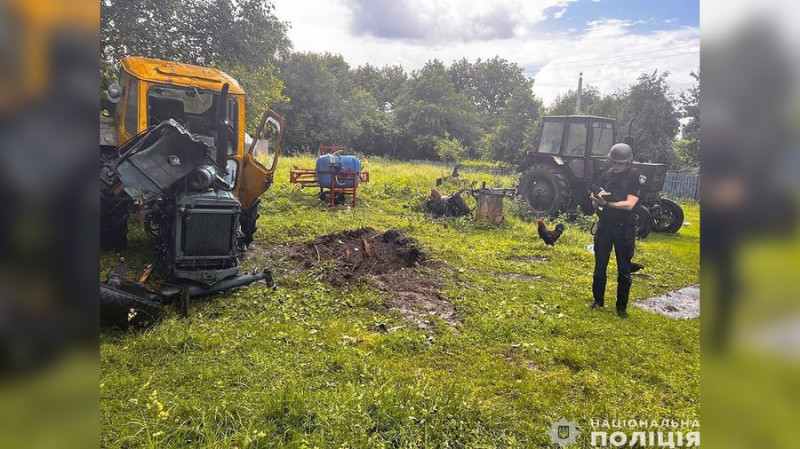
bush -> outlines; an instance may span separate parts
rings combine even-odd
[[[437,138],[435,145],[437,154],[443,162],[456,163],[466,156],[467,150],[458,139],[450,139],[447,135],[443,138]]]

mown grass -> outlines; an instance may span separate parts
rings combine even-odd
[[[264,194],[256,243],[263,249],[280,243],[305,241],[319,235],[368,225],[381,231],[395,227],[420,241],[430,257],[451,266],[453,275],[443,276],[444,292],[464,321],[453,327],[433,316],[425,332],[409,326],[388,334],[376,333],[376,322],[390,327],[405,324],[399,313],[383,307],[384,294],[366,283],[340,290],[318,280],[315,270],[277,279],[279,291],[253,286],[195,304],[186,320],[173,313],[150,330],[101,334],[102,444],[107,447],[548,447],[550,423],[564,417],[587,429],[590,418],[627,419],[696,418],[699,414],[699,320],[678,321],[630,307],[631,318],[622,322],[612,310],[589,311],[592,256],[585,248],[591,241],[586,219],[571,225],[554,249],[543,245],[519,203],[506,203],[507,221],[496,228],[464,218],[433,221],[416,209],[439,177],[450,173],[449,169],[369,158],[361,161],[371,173],[371,183],[361,186],[358,207],[328,208],[312,192],[287,183],[290,166],[314,167],[311,157],[282,158],[274,186]],[[685,203],[686,219],[694,224],[673,235],[654,234],[638,244],[636,258],[655,279],[634,278],[632,299],[642,299],[699,282],[699,206]],[[127,255],[132,273],[148,260],[150,245],[136,232]],[[466,173],[463,177],[492,185],[512,186],[514,178]],[[544,276],[537,282],[501,279],[503,272]],[[246,261],[246,267],[275,265],[262,254]],[[513,256],[546,256],[547,262],[513,260]],[[120,254],[104,253],[101,265],[110,267]],[[609,300],[612,304],[616,286],[614,273],[609,277]]]

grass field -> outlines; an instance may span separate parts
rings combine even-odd
[[[544,246],[518,203],[506,203],[506,223],[495,228],[465,218],[434,221],[416,209],[438,178],[450,172],[444,168],[373,159],[361,159],[372,180],[361,187],[358,207],[329,209],[310,191],[288,183],[290,166],[313,167],[313,158],[282,158],[274,186],[263,196],[256,247],[266,250],[278,244],[308,241],[319,235],[367,226],[383,231],[394,228],[418,240],[429,257],[447,268],[429,274],[442,277],[443,294],[462,318],[455,326],[432,315],[425,330],[410,325],[390,333],[377,332],[377,322],[390,328],[407,324],[398,312],[384,306],[387,295],[367,282],[339,289],[319,279],[322,266],[284,277],[278,263],[259,253],[245,261],[245,267],[274,266],[279,289],[274,292],[256,284],[194,305],[187,320],[173,311],[165,320],[145,331],[101,334],[102,445],[106,447],[459,447],[546,447],[551,422],[563,417],[586,430],[590,419],[694,419],[699,416],[700,352],[698,319],[677,321],[631,307],[629,320],[619,320],[611,306],[601,311],[589,311],[593,257],[585,248],[592,241],[585,219],[571,225],[554,248]],[[636,258],[654,279],[633,278],[632,301],[699,283],[699,205],[683,204],[690,225],[675,235],[654,234],[637,244]],[[127,253],[131,273],[143,268],[151,253],[143,232],[135,231]],[[467,179],[505,187],[516,183],[513,178],[466,173]],[[612,306],[616,283],[611,260],[607,300]],[[105,252],[100,259],[105,271],[121,254]],[[541,280],[505,279],[503,274],[537,275]],[[527,261],[524,257],[545,257],[547,261]]]

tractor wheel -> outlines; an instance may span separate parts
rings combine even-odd
[[[121,250],[127,247],[128,221],[129,213],[134,201],[126,194],[115,195],[113,191],[109,188],[101,186],[100,211],[101,249]]]
[[[164,305],[152,299],[121,290],[113,286],[100,283],[100,321],[102,326],[126,329],[130,326],[145,326],[158,320],[164,312]]]
[[[653,230],[657,232],[663,232],[673,234],[677,232],[682,227],[684,220],[684,213],[680,205],[674,201],[668,199],[660,198],[657,201],[655,206],[651,210],[654,221]]]
[[[260,215],[259,210],[261,199],[259,198],[248,208],[242,210],[239,220],[242,233],[243,234],[238,243],[240,247],[245,247],[253,242],[255,233],[257,228],[257,221]]]
[[[101,147],[100,156],[100,241],[102,249],[120,250],[127,247],[128,217],[133,204],[133,199],[122,191],[119,195],[114,193],[113,186],[117,180],[116,175],[110,166],[119,155],[115,147]]]
[[[535,216],[541,217],[546,216],[554,216],[565,210],[569,203],[570,195],[569,181],[557,168],[545,165],[534,165],[522,174],[519,191],[525,196]]]
[[[634,208],[636,227],[636,234],[637,238],[643,239],[647,237],[651,231],[653,226],[653,218],[647,208],[640,204],[637,204]]]

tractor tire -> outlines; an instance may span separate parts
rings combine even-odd
[[[259,210],[261,199],[259,198],[248,208],[242,210],[239,218],[242,235],[239,240],[238,247],[245,248],[253,242],[255,233],[257,228],[257,221],[260,215]]]
[[[663,198],[657,200],[655,207],[651,209],[653,220],[653,230],[657,232],[663,232],[673,234],[680,230],[684,221],[684,213],[680,205],[674,201]]]
[[[107,250],[120,250],[127,248],[128,219],[133,203],[133,199],[125,193],[116,195],[110,187],[101,182],[100,193],[100,228],[101,234],[100,238],[101,248]]]
[[[534,165],[524,172],[520,181],[519,191],[526,199],[534,215],[538,217],[555,216],[567,209],[570,199],[570,187],[568,179],[556,167],[545,165]]]
[[[636,237],[640,239],[646,238],[651,232],[653,225],[653,220],[652,216],[647,208],[640,204],[637,204],[634,208],[636,227]]]
[[[133,206],[133,199],[124,192],[116,195],[113,190],[113,185],[117,182],[118,178],[111,166],[120,155],[115,147],[101,146],[100,151],[100,234],[101,249],[108,250],[121,250],[127,248],[128,217]]]
[[[141,327],[151,324],[158,320],[164,314],[164,305],[152,299],[121,290],[113,286],[100,283],[100,310],[101,326],[125,329],[132,326]]]

